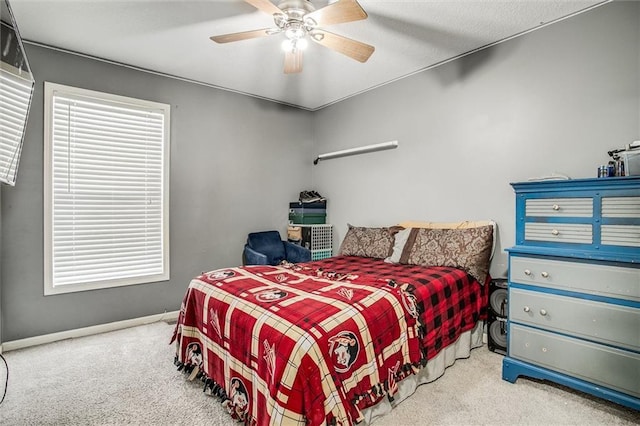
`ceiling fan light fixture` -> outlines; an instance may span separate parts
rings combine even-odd
[[[286,39],[282,44],[282,47],[285,52],[294,52],[306,49],[308,42],[306,39],[307,32],[300,21],[291,21],[286,24],[286,28],[284,32]]]
[[[318,23],[312,18],[308,17],[304,17],[304,25],[308,27],[309,28],[314,28],[318,26]]]
[[[286,52],[294,52],[298,50],[304,50],[308,47],[308,42],[305,37],[300,39],[286,39],[282,42],[281,47]]]
[[[277,27],[282,28],[280,29],[284,28],[288,20],[287,16],[283,13],[278,13],[280,14],[275,14],[273,15],[274,21]]]
[[[285,34],[288,39],[293,40],[302,39],[306,36],[306,32],[303,28],[296,26],[291,26],[285,30]]]

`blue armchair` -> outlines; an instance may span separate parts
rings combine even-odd
[[[292,263],[306,262],[311,260],[311,251],[304,247],[285,241],[281,240],[279,231],[271,231],[257,232],[248,234],[247,243],[244,247],[243,257],[245,265],[276,265],[285,260]]]

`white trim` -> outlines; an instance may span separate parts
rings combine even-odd
[[[0,353],[58,341],[72,338],[76,338],[138,326],[166,320],[177,320],[180,311],[170,311],[165,313],[136,318],[97,325],[37,336],[6,342],[0,344]]]

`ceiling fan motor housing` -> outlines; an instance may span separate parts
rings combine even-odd
[[[277,5],[282,10],[284,15],[282,18],[274,17],[277,25],[279,26],[283,25],[285,29],[293,26],[301,28],[310,24],[304,21],[304,16],[316,10],[312,3],[306,0],[284,0]]]

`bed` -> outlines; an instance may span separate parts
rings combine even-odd
[[[406,228],[349,228],[337,256],[307,263],[227,268],[204,273],[192,280],[185,294],[172,341],[176,342],[176,365],[194,379],[203,380],[205,392],[218,397],[232,417],[249,425],[285,424],[300,425],[346,425],[371,422],[411,395],[419,384],[435,380],[456,358],[469,356],[471,348],[482,345],[482,323],[486,316],[488,268],[494,229],[490,226],[462,230]]]

